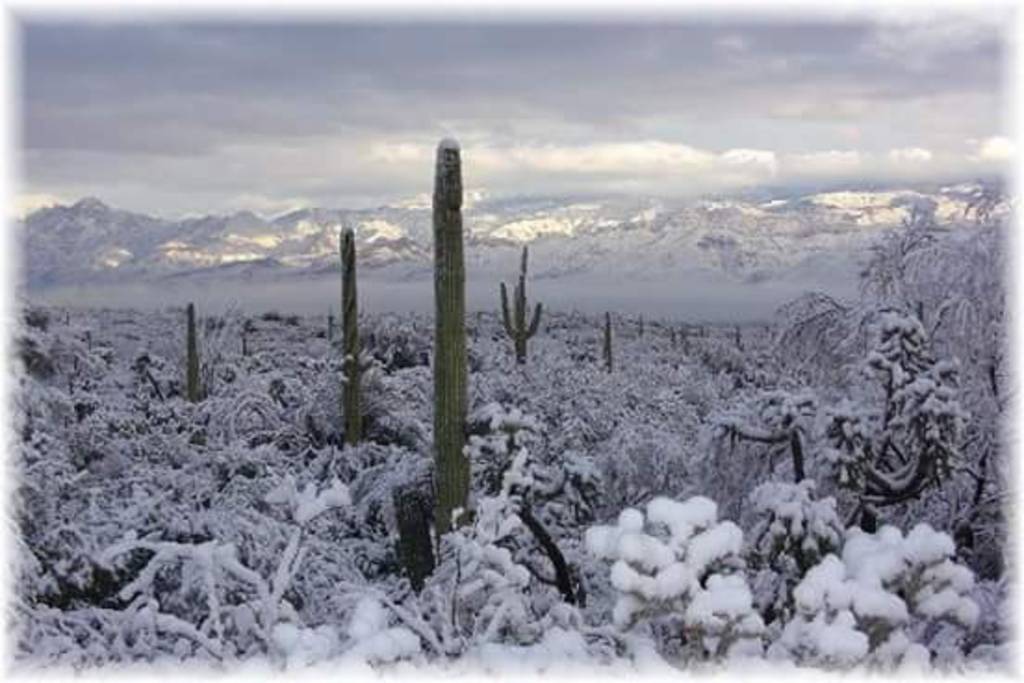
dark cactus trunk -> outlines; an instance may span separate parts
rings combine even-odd
[[[603,353],[606,369],[609,373],[613,371],[612,336],[611,329],[611,324],[610,313],[606,312],[603,343]]]
[[[343,396],[343,408],[345,443],[353,445],[357,444],[361,437],[361,408],[359,359],[360,355],[360,344],[358,328],[358,315],[354,234],[351,228],[347,228],[342,231],[340,243],[342,280],[343,372],[344,377]]]
[[[195,403],[201,401],[200,378],[200,366],[198,354],[195,318],[195,312],[193,303],[188,303],[187,308],[187,342],[186,377],[186,397],[188,401]]]
[[[465,320],[465,277],[463,253],[462,190],[460,151],[457,143],[446,139],[441,142],[437,150],[433,204],[433,220],[435,260],[434,438],[435,442],[435,525],[439,536],[451,529],[453,511],[467,508],[470,476],[469,461],[464,451],[467,404],[467,366]]]
[[[791,453],[795,479],[797,483],[801,482],[806,477],[805,473],[803,445],[799,429],[794,428],[790,435],[790,441]]]
[[[243,323],[241,331],[241,350],[243,357],[247,357],[249,354],[248,339],[249,334],[254,330],[254,327],[251,320],[245,319]]]
[[[430,533],[430,522],[432,515],[430,495],[415,485],[397,486],[392,493],[398,531],[398,558],[413,589],[418,592],[422,589],[425,579],[434,571],[435,561]]]

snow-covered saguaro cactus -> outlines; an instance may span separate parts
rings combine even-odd
[[[437,148],[433,205],[433,221],[435,261],[434,285],[435,291],[434,414],[435,464],[435,522],[438,535],[451,529],[453,511],[467,507],[470,475],[468,459],[464,453],[467,404],[467,367],[465,321],[465,275],[463,255],[462,189],[460,151],[457,141],[445,138]]]
[[[359,442],[362,430],[361,419],[360,372],[360,346],[358,324],[358,313],[354,231],[350,228],[344,228],[341,233],[340,246],[342,281],[342,320],[343,366],[344,382],[342,403],[343,407],[345,442],[353,445]]]
[[[198,346],[196,329],[194,304],[190,302],[187,306],[186,312],[187,322],[186,344],[187,348],[186,369],[186,397],[188,401],[195,403],[201,401],[200,372],[200,365],[198,353]]]
[[[613,362],[612,339],[611,322],[610,313],[606,312],[603,339],[603,357],[606,369],[609,373],[613,371]]]
[[[619,594],[613,613],[613,621],[618,628],[630,628],[642,618],[667,616],[681,618],[683,635],[690,650],[698,657],[724,658],[728,656],[760,653],[764,624],[753,607],[753,599],[743,574],[743,532],[731,521],[717,521],[717,505],[705,497],[694,497],[682,503],[660,496],[647,504],[645,513],[633,508],[623,509],[615,526],[595,526],[587,531],[585,539],[588,550],[597,557],[612,561],[611,582]]]
[[[504,282],[500,283],[500,295],[502,311],[502,318],[505,331],[513,341],[517,363],[522,364],[526,362],[527,354],[527,341],[535,335],[538,329],[542,311],[542,304],[538,302],[535,307],[531,321],[527,326],[527,307],[525,285],[527,271],[528,249],[525,245],[522,250],[520,274],[513,294],[514,298],[512,311],[510,312],[506,286]]]
[[[913,663],[927,665],[930,658],[927,648],[910,640],[914,634],[936,620],[948,621],[966,628],[972,627],[978,619],[978,607],[967,595],[973,589],[974,577],[970,570],[954,562],[955,548],[951,537],[920,523],[905,537],[899,529],[887,525],[874,535],[852,527],[848,532],[841,556],[830,554],[808,572],[793,593],[796,613],[769,650],[769,656],[822,666],[847,667],[864,664],[886,666]]]

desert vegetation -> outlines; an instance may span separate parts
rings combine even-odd
[[[1009,665],[1006,412],[1013,399],[1006,363],[1005,220],[1000,197],[984,192],[955,225],[939,228],[926,204],[876,244],[864,265],[860,297],[847,301],[812,292],[748,325],[637,317],[631,310],[592,315],[527,305],[527,247],[510,297],[503,283],[497,310],[466,314],[460,147],[448,139],[437,148],[433,201],[435,314],[431,316],[367,311],[358,305],[358,259],[351,229],[339,230],[340,316],[297,316],[205,310],[202,301],[156,311],[66,310],[25,303],[15,334],[14,416],[15,651],[21,663],[87,667],[135,662],[196,661],[220,668],[259,657],[289,669],[310,665],[504,667],[513,662],[534,671],[559,666],[714,668],[741,661],[844,669],[997,668]]]

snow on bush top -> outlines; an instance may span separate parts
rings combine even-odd
[[[906,630],[913,620],[947,620],[964,627],[972,628],[980,615],[977,606],[967,595],[975,583],[971,571],[953,562],[954,546],[948,535],[936,531],[926,524],[918,524],[906,537],[895,527],[887,526],[872,535],[855,528],[849,529],[841,558],[831,553],[808,572],[793,592],[798,615],[785,626],[779,639],[769,650],[769,656],[829,666],[850,666],[866,663],[888,666],[929,661],[927,648],[911,642]]]
[[[667,614],[682,615],[686,627],[703,649],[699,655],[717,657],[761,652],[759,637],[764,627],[760,617],[753,609],[751,593],[742,574],[742,532],[734,523],[717,521],[717,505],[707,498],[695,497],[681,503],[660,496],[647,504],[647,514],[635,509],[623,510],[615,526],[594,526],[586,532],[585,540],[588,551],[600,558],[614,561],[610,577],[612,586],[621,593],[613,609],[613,622],[620,628],[629,628],[642,615],[655,616]]]

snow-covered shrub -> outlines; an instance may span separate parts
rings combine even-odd
[[[369,317],[363,326],[365,330],[365,346],[387,374],[404,369],[427,365],[432,351],[432,321],[420,319],[414,316],[398,316],[391,314]]]
[[[728,656],[760,654],[764,624],[753,606],[753,599],[745,578],[742,555],[743,533],[733,522],[717,520],[717,505],[707,498],[695,497],[682,503],[666,498],[657,498],[648,503],[645,512],[631,508],[622,511],[615,526],[594,526],[586,532],[586,545],[595,556],[613,562],[610,581],[619,594],[612,615],[616,627],[627,629],[646,619],[668,616],[678,622],[686,653],[691,657],[720,659]]]
[[[808,571],[793,593],[796,614],[769,649],[769,657],[828,667],[849,667],[862,664],[880,666],[930,663],[930,652],[917,641],[930,621],[946,620],[966,628],[974,627],[979,615],[977,606],[968,595],[975,584],[971,571],[953,561],[955,549],[951,538],[920,523],[905,536],[898,528],[886,526],[873,535],[852,527],[847,533],[841,556],[830,554]]]
[[[123,611],[123,631],[127,640],[148,639],[147,647],[139,655],[152,657],[164,647],[179,655],[188,650],[179,642],[155,638],[161,633],[186,639],[218,660],[248,653],[247,644],[255,638],[263,652],[275,653],[275,631],[281,620],[295,622],[298,618],[296,609],[284,598],[303,558],[302,540],[306,526],[315,518],[332,509],[351,505],[348,489],[338,481],[318,493],[313,483],[299,489],[292,478],[287,477],[265,497],[268,504],[284,506],[292,527],[287,544],[280,552],[275,570],[268,578],[241,563],[235,546],[214,541],[192,544],[141,539],[132,533],[97,555],[97,563],[111,570],[121,569],[140,551],[150,556],[140,572],[118,591],[117,598],[127,604]],[[178,568],[175,579],[167,579],[167,571]]]

